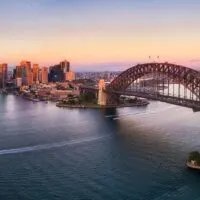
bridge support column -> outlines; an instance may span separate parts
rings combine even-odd
[[[105,91],[106,87],[106,83],[105,83],[104,79],[101,79],[99,82],[98,88],[99,86],[98,99],[98,104],[103,106],[107,105],[107,95]]]

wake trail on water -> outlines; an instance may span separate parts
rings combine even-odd
[[[161,112],[163,112],[167,110],[176,107],[174,106],[170,106],[163,109],[160,109],[150,112],[134,113],[131,114],[133,115],[138,115],[136,116],[140,115],[138,116],[144,115],[148,115],[157,114]],[[121,115],[115,115],[120,117],[113,118],[113,120],[115,120],[120,119],[129,115],[132,115],[130,114],[126,114],[128,115],[125,114]]]
[[[121,116],[136,115],[151,114],[153,113],[154,115],[154,112],[158,113],[169,109],[172,108],[176,107],[174,106],[169,106],[169,107],[162,109],[158,109],[157,111],[149,112],[149,110],[148,110],[144,112],[129,113],[122,114],[116,115],[107,115],[104,117],[109,118],[110,118],[118,116],[120,117]],[[176,110],[180,110],[178,109],[180,108],[176,109]]]
[[[63,146],[68,146],[72,145],[85,143],[99,140],[103,139],[107,137],[109,137],[109,135],[103,135],[105,136],[97,137],[91,137],[83,139],[80,139],[68,141],[58,142],[56,143],[46,144],[31,146],[23,147],[19,148],[9,149],[0,150],[0,155],[15,154],[23,153],[28,152],[38,151],[42,150],[46,150],[54,148],[65,147]]]

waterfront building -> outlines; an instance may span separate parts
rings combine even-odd
[[[4,88],[5,84],[7,80],[8,66],[6,63],[2,63],[4,64],[0,64],[0,87],[3,88]]]
[[[76,90],[62,90],[52,89],[51,92],[51,96],[55,98],[63,99],[67,97],[68,95],[72,95],[79,96],[80,94],[80,92]]]
[[[41,83],[46,84],[48,83],[48,68],[46,67],[42,67],[41,72]]]
[[[68,72],[66,72],[65,80],[67,81],[71,81],[75,80],[75,76],[74,72],[70,71]]]

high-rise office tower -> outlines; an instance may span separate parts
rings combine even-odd
[[[20,65],[22,69],[22,84],[24,85],[28,85],[28,73],[31,72],[31,62],[27,61],[22,61],[21,60]]]
[[[27,80],[27,84],[28,86],[32,86],[34,82],[33,81],[33,72],[29,71],[31,72],[28,72]]]
[[[65,60],[63,61],[62,62],[61,60],[60,65],[64,72],[65,73],[70,71],[70,62],[69,62]]]
[[[33,71],[33,82],[36,84],[40,83],[39,82],[39,65],[37,64],[33,64],[32,73]]]
[[[2,63],[4,64],[0,64],[0,87],[3,88],[4,88],[5,84],[7,80],[8,66],[6,63]]]
[[[42,67],[41,72],[41,83],[46,84],[48,83],[48,68],[46,67]]]
[[[20,66],[16,66],[15,76],[17,76],[14,78],[22,78],[22,67]]]
[[[49,68],[49,82],[63,82],[64,80],[64,74],[65,74],[63,70],[60,65],[55,65]]]
[[[38,76],[39,80],[39,83],[42,83],[42,70],[43,69],[39,68],[39,78]]]

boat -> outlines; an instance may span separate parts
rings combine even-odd
[[[33,102],[39,102],[41,100],[37,99],[32,99]]]
[[[186,164],[187,167],[191,169],[195,169],[200,170],[200,166],[195,163],[197,162],[193,161],[187,161]]]
[[[200,170],[200,153],[198,151],[194,151],[190,153],[186,162],[186,166],[191,169],[193,169]]]

